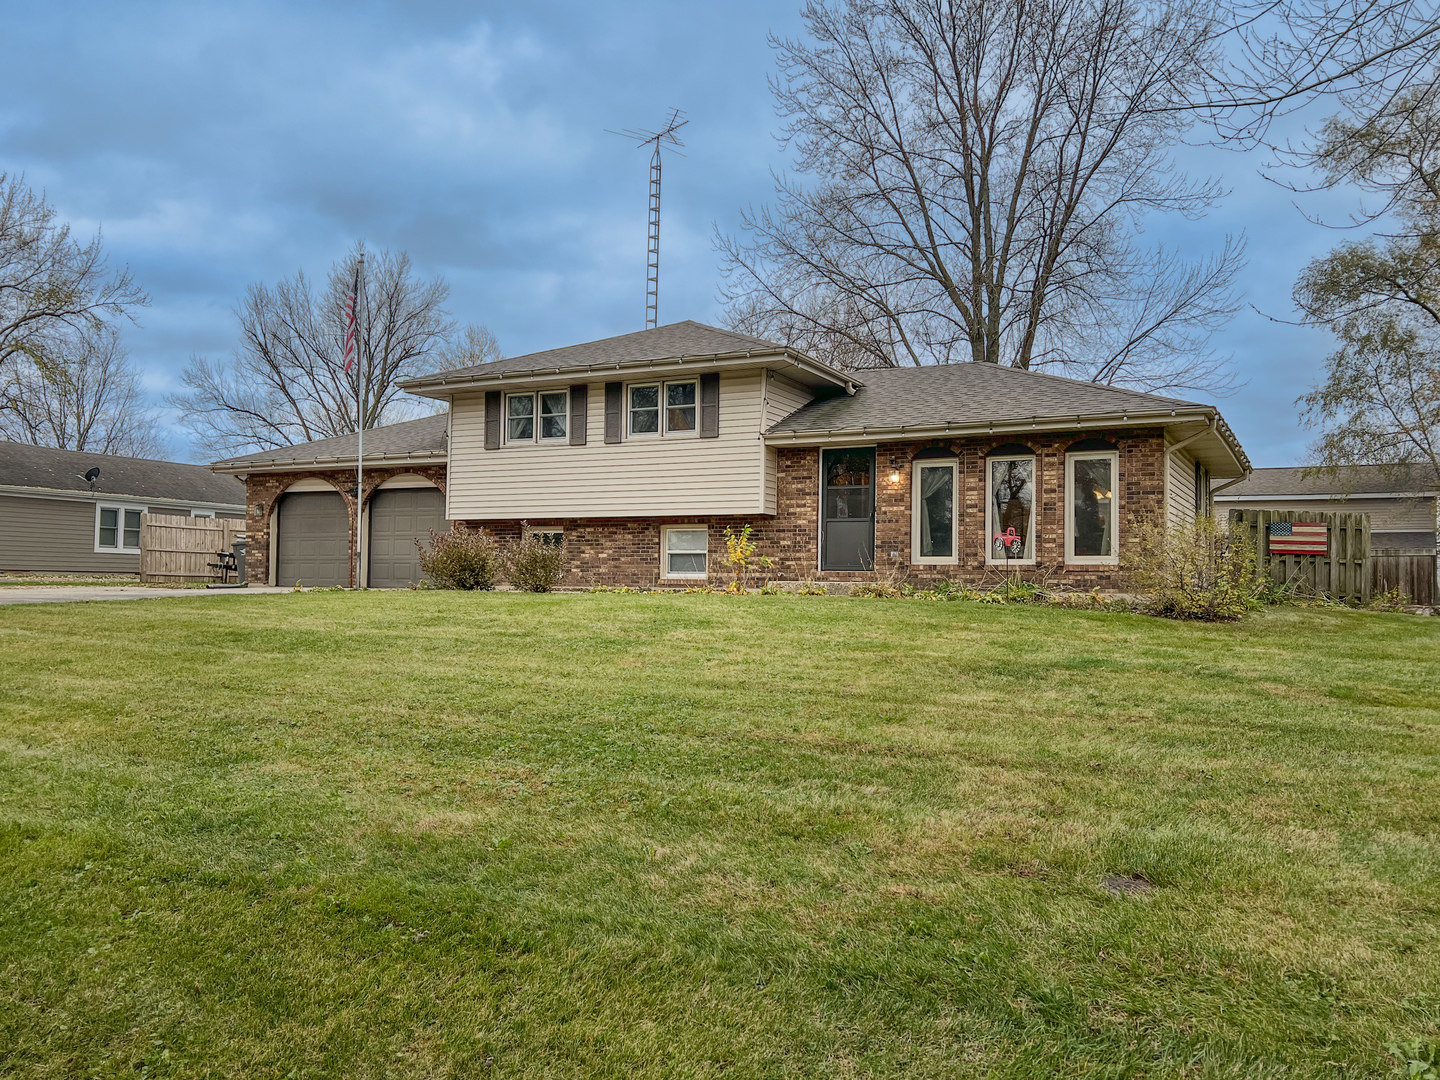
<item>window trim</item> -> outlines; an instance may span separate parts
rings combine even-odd
[[[985,501],[985,531],[983,540],[986,564],[990,566],[1035,566],[1038,549],[1037,520],[1039,479],[1039,454],[1019,454],[990,455],[983,458]],[[992,483],[991,462],[1026,461],[1032,462],[1032,499],[1029,526],[1032,554],[1029,558],[1007,558],[995,556],[993,538],[995,531],[992,521],[994,505]]]
[[[911,534],[911,561],[913,565],[959,565],[959,458],[916,458],[911,463],[912,511]],[[952,488],[951,557],[920,556],[920,541],[921,475],[924,468],[945,468],[951,469]]]
[[[1092,450],[1067,453],[1065,467],[1065,498],[1063,518],[1065,533],[1065,562],[1070,565],[1085,566],[1118,566],[1120,541],[1119,486],[1119,451]],[[1108,556],[1079,556],[1074,553],[1073,509],[1074,505],[1074,462],[1081,460],[1092,460],[1102,458],[1109,460],[1111,467],[1111,516],[1112,554]]]
[[[625,439],[638,438],[645,439],[661,437],[680,438],[698,438],[700,427],[700,382],[698,376],[678,379],[638,381],[624,384],[624,419]],[[696,420],[695,427],[689,430],[671,430],[668,425],[667,392],[669,385],[689,384],[695,387],[695,403],[690,408],[694,408]],[[657,430],[653,432],[635,432],[632,427],[632,390],[654,386],[657,390]]]
[[[141,551],[139,544],[135,548],[124,547],[124,512],[129,511],[138,511],[142,516],[141,527],[143,531],[143,515],[149,511],[147,506],[114,502],[97,502],[95,506],[94,531],[93,537],[95,554],[139,555]],[[101,509],[113,509],[117,511],[117,544],[114,548],[100,545]]]
[[[709,527],[702,524],[675,524],[661,527],[660,548],[660,580],[679,581],[706,581],[709,577]],[[703,532],[706,538],[705,571],[701,573],[670,573],[669,568],[669,537],[671,532]]]

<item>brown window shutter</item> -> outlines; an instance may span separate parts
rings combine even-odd
[[[605,387],[605,428],[604,441],[608,444],[617,444],[621,442],[622,426],[623,384],[619,382],[606,382]]]
[[[700,375],[699,385],[700,395],[699,438],[715,438],[719,436],[719,373],[710,373]]]
[[[584,446],[587,441],[587,414],[588,388],[586,384],[576,384],[569,388],[570,429],[569,434],[570,445]]]
[[[498,449],[501,444],[502,405],[502,393],[498,391],[487,391],[485,397],[485,426],[484,445],[486,449]]]

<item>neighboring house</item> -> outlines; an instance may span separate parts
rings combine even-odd
[[[244,485],[201,466],[0,442],[0,572],[137,574],[140,567],[140,515],[146,513],[241,518],[245,510]]]
[[[845,372],[786,347],[690,321],[623,336],[432,375],[403,384],[413,393],[447,402],[449,414],[365,433],[369,585],[401,583],[396,551],[421,535],[421,523],[457,520],[510,539],[527,530],[564,536],[569,553],[568,584],[684,585],[723,577],[724,530],[753,526],[754,538],[784,578],[846,581],[897,565],[920,579],[979,581],[1016,568],[1073,588],[1121,588],[1120,560],[1146,519],[1180,520],[1209,510],[1210,480],[1242,477],[1250,467],[1237,441],[1214,407],[983,363]],[[221,462],[213,467],[247,480],[251,581],[351,583],[354,557],[355,441],[352,435]]]
[[[1265,509],[1283,511],[1352,512],[1369,514],[1371,523],[1372,591],[1381,592],[1397,586],[1423,604],[1436,602],[1437,503],[1440,499],[1440,483],[1429,468],[1416,466],[1403,481],[1393,471],[1377,466],[1350,466],[1336,472],[1307,476],[1303,468],[1260,468],[1242,482],[1213,493],[1218,513],[1227,514],[1230,509]]]

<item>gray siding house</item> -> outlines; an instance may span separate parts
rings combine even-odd
[[[217,476],[204,466],[56,449],[0,441],[0,573],[135,574],[139,572],[140,515],[145,512],[194,516],[244,518],[245,486],[229,476]]]

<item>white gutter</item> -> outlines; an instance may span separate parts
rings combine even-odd
[[[147,505],[235,511],[244,512],[244,503],[226,503],[204,500],[187,500],[170,497],[154,497],[121,492],[99,491],[83,491],[71,489],[57,489],[16,485],[0,485],[0,495],[92,503],[125,501],[134,504],[143,503]]]
[[[1226,501],[1340,501],[1354,499],[1381,499],[1385,498],[1410,500],[1424,498],[1433,498],[1440,494],[1433,491],[1419,492],[1369,492],[1294,494],[1278,494],[1270,495],[1258,494],[1225,496]]]
[[[233,475],[263,472],[275,472],[317,468],[354,468],[358,459],[348,456],[331,457],[255,462],[242,459],[215,463],[209,466],[211,471]],[[366,461],[380,466],[447,462],[446,452],[427,451],[403,456],[369,457]]]

